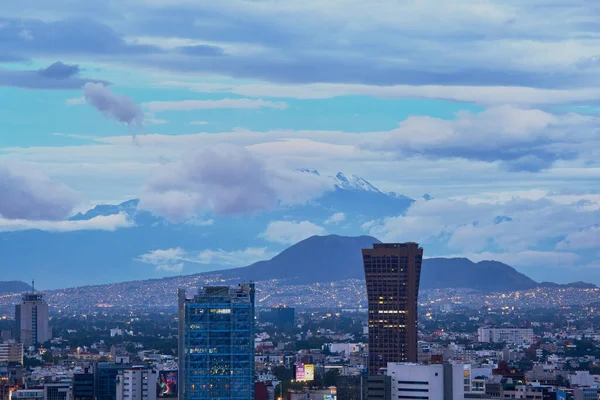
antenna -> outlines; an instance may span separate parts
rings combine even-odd
[[[34,280],[32,280],[32,287],[31,285],[32,289],[32,292],[34,295],[35,291],[34,284]]]

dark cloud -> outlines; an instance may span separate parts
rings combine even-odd
[[[80,89],[88,82],[108,84],[108,82],[102,80],[83,78],[78,76],[79,70],[79,66],[65,64],[59,61],[45,68],[37,70],[13,70],[0,68],[0,86],[6,86],[17,87],[27,89],[52,90],[67,90]]]
[[[83,88],[83,92],[86,102],[102,113],[106,118],[113,119],[119,122],[130,126],[135,125],[142,125],[144,116],[140,107],[130,98],[124,95],[118,96],[113,93],[101,83],[86,83]]]
[[[68,217],[72,210],[80,201],[79,196],[72,190],[65,185],[53,181],[45,177],[36,175],[31,173],[19,172],[10,169],[6,166],[0,165],[0,216],[9,219],[44,220],[60,220]]]
[[[79,72],[79,65],[68,65],[63,63],[59,61],[45,68],[38,71],[38,74],[46,78],[57,79],[66,79],[78,74]]]

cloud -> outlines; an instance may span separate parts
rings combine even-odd
[[[523,86],[463,86],[453,85],[449,86],[439,85],[375,85],[340,83],[284,84],[268,83],[250,83],[233,85],[221,84],[202,84],[174,81],[165,81],[160,84],[164,87],[176,87],[204,93],[232,93],[240,96],[309,99],[323,99],[341,96],[372,96],[386,99],[423,98],[475,103],[487,106],[497,106],[509,104],[516,106],[549,105],[556,105],[583,102],[597,102],[600,98],[600,88],[588,88],[558,89],[538,88]]]
[[[187,154],[182,161],[169,164],[150,179],[142,192],[140,206],[175,221],[180,221],[209,212],[228,215],[236,215],[270,209],[279,203],[292,204],[305,202],[331,188],[331,183],[319,177],[292,171],[279,171],[273,169],[244,148],[223,144],[211,148],[207,148]]]
[[[79,195],[71,189],[65,185],[51,180],[43,175],[29,171],[12,169],[7,166],[0,165],[0,216],[7,219],[24,220],[58,220],[66,218],[80,201]]]
[[[207,125],[210,123],[206,121],[193,121],[188,123],[190,124],[188,125]]]
[[[153,250],[136,258],[135,260],[141,262],[156,266],[156,269],[169,272],[182,272],[185,263],[233,267],[238,267],[247,265],[267,259],[272,258],[273,254],[269,253],[266,248],[248,248],[241,250],[226,251],[221,249],[215,250],[208,249],[201,251],[188,252],[179,247],[177,248],[161,249]]]
[[[369,143],[374,148],[387,151],[397,151],[400,156],[423,155],[435,158],[446,158],[459,157],[489,162],[501,161],[507,170],[536,172],[549,167],[558,160],[575,158],[580,151],[578,147],[581,142],[595,143],[595,125],[599,121],[594,117],[586,117],[575,114],[557,115],[534,109],[521,109],[508,106],[489,107],[480,113],[459,112],[456,120],[444,120],[426,116],[410,117],[400,123],[398,128],[386,134],[385,140]]]
[[[266,108],[283,109],[287,108],[287,104],[279,101],[276,102],[259,99],[226,99],[217,100],[193,100],[171,101],[154,101],[143,103],[143,107],[155,112],[172,111],[185,111],[205,109],[249,109]]]
[[[0,86],[5,86],[22,88],[27,89],[52,90],[62,90],[81,89],[87,82],[98,83],[107,83],[100,80],[83,78],[79,76],[80,68],[76,65],[71,65],[65,64],[59,61],[52,64],[48,67],[36,70],[15,70],[0,68]]]
[[[124,95],[118,96],[114,94],[102,84],[98,83],[86,83],[83,88],[83,92],[86,102],[102,113],[106,118],[113,119],[119,122],[130,126],[135,125],[143,125],[144,116],[139,106],[130,98]]]
[[[330,218],[325,221],[325,224],[337,224],[345,220],[345,214],[341,212],[337,212],[339,213],[334,213]]]
[[[67,99],[66,102],[67,105],[79,105],[86,104],[86,102],[85,97],[81,96],[82,97],[71,98]]]
[[[470,258],[508,260],[511,254],[519,254],[520,262],[516,265],[525,265],[528,261],[530,266],[536,266],[535,255],[565,260],[572,264],[579,261],[589,263],[589,256],[582,252],[573,253],[559,250],[574,250],[586,248],[598,248],[600,242],[594,240],[600,220],[600,202],[591,207],[583,207],[579,202],[562,204],[548,196],[537,200],[514,198],[506,201],[469,203],[465,201],[437,199],[426,201],[420,200],[416,202],[406,211],[405,215],[390,217],[372,223],[364,227],[369,233],[383,241],[418,241],[435,254],[458,254],[466,255]],[[543,263],[542,257],[536,262]],[[478,253],[480,257],[471,257]]]
[[[74,221],[68,220],[38,220],[16,219],[8,219],[0,217],[0,232],[6,232],[32,230],[39,230],[49,232],[67,232],[93,230],[114,231],[120,228],[126,228],[133,227],[134,224],[125,213],[120,213],[107,216],[99,216],[86,220],[78,220]]]
[[[274,221],[269,223],[269,224],[264,232],[259,236],[271,242],[286,244],[294,244],[309,237],[317,235],[324,235],[328,232],[324,228],[309,221],[291,222],[293,221]]]

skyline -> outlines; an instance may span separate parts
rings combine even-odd
[[[203,236],[227,219],[251,220],[262,214],[260,226],[237,245],[226,247],[217,243],[154,246],[134,255],[145,262],[149,279],[163,265],[162,276],[200,272],[182,261],[203,254],[226,268],[268,257],[313,234],[371,235],[385,242],[416,241],[436,256],[465,256],[475,260],[492,259],[566,283],[573,275],[600,284],[600,179],[598,115],[600,99],[599,48],[594,17],[600,6],[586,2],[534,1],[524,5],[514,1],[409,2],[403,5],[381,0],[370,7],[358,1],[302,2],[233,0],[225,2],[166,1],[94,2],[28,0],[0,5],[0,128],[0,189],[0,240],[17,231],[37,229],[57,235],[83,230],[115,232],[131,229],[137,222],[122,213],[77,222],[67,218],[100,204],[116,204],[139,197],[140,207],[166,219],[166,224],[203,224]],[[286,211],[316,201],[334,190],[335,182],[327,178],[341,172],[362,177],[383,191],[399,193],[417,200],[405,212],[379,216],[351,225],[358,217],[346,211],[333,209],[324,217]],[[298,169],[319,170],[319,176]]]

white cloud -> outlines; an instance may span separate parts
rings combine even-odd
[[[287,104],[279,101],[267,101],[260,99],[223,99],[219,100],[192,100],[170,101],[154,101],[143,103],[142,106],[154,112],[173,111],[185,111],[207,109],[249,109],[266,108],[283,109],[287,108]]]
[[[209,212],[232,215],[271,209],[280,201],[287,204],[301,204],[331,188],[333,183],[319,176],[293,171],[275,170],[243,148],[230,145],[221,145],[187,154],[181,162],[172,163],[162,167],[148,182],[140,197],[141,201],[140,206],[175,221],[182,221]]]
[[[341,212],[337,212],[339,213],[335,213],[329,218],[325,221],[325,224],[338,224],[343,221],[345,220],[345,214]]]
[[[328,232],[324,228],[309,221],[294,222],[290,221],[274,221],[269,223],[265,231],[259,236],[265,239],[272,242],[286,244],[293,244],[315,235],[324,235]]]
[[[98,216],[88,220],[78,220],[74,221],[68,220],[34,220],[10,219],[0,218],[0,232],[20,231],[29,230],[38,230],[50,232],[66,232],[90,230],[95,230],[114,231],[120,228],[127,228],[135,226],[124,212],[119,214],[104,216]]]
[[[206,125],[210,124],[209,122],[205,121],[192,121],[188,123],[190,124],[188,125]]]
[[[222,249],[214,250],[209,249],[201,251],[196,251],[188,252],[181,248],[158,249],[139,256],[134,260],[156,266],[157,270],[172,272],[181,272],[186,262],[195,264],[210,265],[217,265],[231,267],[237,267],[249,265],[256,262],[272,258],[274,254],[268,252],[266,248],[252,248],[250,247],[242,250],[227,251]]]
[[[491,259],[503,261],[514,261],[509,257],[517,257],[514,265],[533,266],[547,264],[553,265],[562,261],[571,265],[580,261],[587,262],[581,254],[556,250],[573,250],[581,248],[598,248],[600,242],[594,239],[600,219],[600,202],[593,207],[579,203],[561,204],[552,200],[552,196],[537,200],[531,200],[514,198],[504,202],[485,202],[469,203],[464,201],[436,199],[428,201],[418,201],[411,206],[404,215],[391,217],[364,225],[369,233],[383,241],[418,241],[438,254],[456,254],[456,251],[475,259]]]
[[[69,105],[81,105],[86,103],[85,97],[81,96],[81,97],[74,98],[70,98],[66,100],[66,104]]]
[[[198,84],[174,81],[161,82],[161,86],[186,88],[193,91],[208,93],[221,93],[226,92],[243,96],[309,99],[320,99],[351,95],[368,96],[391,99],[396,98],[425,98],[476,103],[487,106],[502,105],[525,106],[570,104],[568,103],[596,101],[600,99],[600,88],[572,89],[549,89],[521,86],[466,86],[454,85],[450,86],[434,85],[379,85],[323,83],[286,85],[282,84],[260,83],[231,85],[207,84]]]

